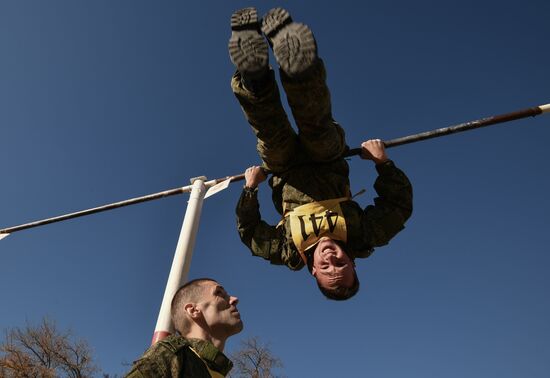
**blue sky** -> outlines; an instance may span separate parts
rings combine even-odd
[[[2,163],[0,193],[0,228],[186,185],[191,177],[204,175],[211,179],[243,172],[247,166],[258,163],[254,138],[228,85],[233,69],[227,51],[230,13],[243,6],[257,6],[261,15],[274,6],[288,7],[295,19],[312,27],[328,71],[334,117],[343,125],[352,148],[369,138],[388,139],[550,102],[549,1],[309,1],[294,2],[194,1],[4,1],[0,2],[0,159]],[[237,348],[240,340],[257,334],[283,360],[287,377],[375,376],[380,377],[547,377],[550,372],[550,274],[548,218],[550,119],[548,115],[388,150],[391,158],[409,175],[415,189],[415,210],[404,231],[368,259],[357,262],[362,288],[357,297],[343,304],[325,301],[306,272],[293,272],[253,257],[237,238],[234,209],[242,184],[235,184],[205,202],[189,278],[213,276],[238,298],[246,329],[227,343],[226,352]],[[37,322],[46,315],[89,341],[104,372],[114,374],[128,370],[122,363],[136,359],[150,343],[186,205],[187,194],[16,233],[0,242],[0,329]],[[372,201],[375,172],[370,162],[351,159],[352,192],[368,189],[357,201],[365,206]],[[260,189],[264,219],[277,223],[267,185]]]

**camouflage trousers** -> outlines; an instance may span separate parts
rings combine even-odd
[[[265,85],[261,89],[254,92],[248,90],[244,87],[240,72],[235,73],[231,81],[231,87],[243,110],[246,118],[251,126],[257,138],[257,150],[263,162],[263,166],[273,173],[283,172],[302,160],[314,162],[325,162],[334,160],[341,157],[346,148],[345,135],[344,130],[332,119],[330,93],[326,83],[326,73],[323,62],[319,59],[306,77],[299,80],[291,79],[280,70],[281,81],[298,130],[298,134],[292,128],[281,102],[279,90],[275,78],[274,71],[270,69]]]

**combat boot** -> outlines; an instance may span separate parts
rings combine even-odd
[[[231,18],[231,25],[232,33],[229,42],[228,47],[230,58],[232,62],[240,73],[245,87],[252,89],[256,83],[261,81],[268,71],[268,63],[269,57],[267,44],[261,33],[260,21],[258,18],[256,9],[252,7],[238,10],[234,12]]]
[[[312,32],[306,25],[293,22],[289,12],[281,8],[273,8],[264,16],[261,29],[267,38],[269,43],[273,50],[276,59],[282,71],[290,77],[296,78],[305,74],[314,64],[318,60],[316,42]]]

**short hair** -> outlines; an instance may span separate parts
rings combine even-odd
[[[217,282],[216,280],[209,278],[199,278],[190,281],[180,287],[176,292],[171,303],[171,316],[174,327],[179,333],[183,335],[190,325],[189,319],[185,316],[184,305],[188,303],[195,303],[202,299],[204,292],[204,288],[203,283],[208,282]]]
[[[358,292],[360,285],[356,271],[354,270],[354,281],[351,287],[347,288],[348,287],[325,288],[321,286],[317,280],[316,281],[319,289],[327,299],[335,300],[340,301],[346,300],[354,296]],[[310,273],[312,273],[313,263],[313,253],[307,254],[306,263],[307,267]],[[347,245],[339,240],[334,242],[338,243],[345,253],[349,255],[347,251]]]
[[[327,299],[335,300],[340,301],[346,300],[354,296],[358,292],[360,284],[357,275],[354,270],[354,282],[352,286],[348,288],[348,287],[325,288],[320,285],[318,281],[317,282],[319,289]]]

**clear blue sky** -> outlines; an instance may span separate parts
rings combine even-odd
[[[212,178],[241,173],[249,165],[258,163],[254,138],[228,85],[233,69],[227,53],[230,14],[236,9],[254,4],[262,14],[274,6],[284,6],[313,29],[328,70],[334,117],[345,127],[352,148],[371,137],[388,139],[550,102],[549,2],[545,0],[511,1],[302,1],[298,2],[190,1],[5,1],[0,2],[0,228],[189,184],[190,177],[202,175]],[[253,257],[239,241],[235,228],[234,208],[241,189],[240,183],[205,201],[190,277],[215,276],[239,301],[246,329],[228,342],[226,352],[237,348],[240,340],[257,334],[283,360],[287,377],[547,377],[550,373],[550,238],[549,115],[388,150],[392,159],[409,175],[415,190],[415,211],[405,230],[370,258],[357,262],[363,290],[346,304],[324,300],[306,271],[293,272]],[[104,372],[121,374],[128,369],[120,364],[136,359],[150,344],[188,196],[183,195],[16,233],[0,242],[0,328],[20,326],[47,316],[89,341]],[[354,158],[351,162],[352,191],[368,190],[357,200],[365,206],[372,201],[373,164]],[[276,224],[278,220],[265,185],[260,196],[265,219]]]

